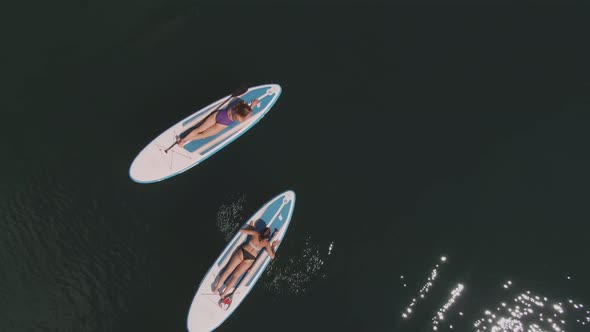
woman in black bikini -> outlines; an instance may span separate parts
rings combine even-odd
[[[243,228],[239,230],[240,232],[251,236],[250,240],[237,249],[230,260],[213,289],[216,294],[232,272],[234,272],[232,277],[221,295],[221,299],[224,299],[236,283],[239,277],[252,266],[255,259],[260,251],[265,247],[271,259],[275,259],[275,252],[274,250],[278,244],[278,240],[273,241],[272,244],[268,241],[271,235],[271,230],[267,227],[260,232],[256,231],[251,225],[249,228]]]

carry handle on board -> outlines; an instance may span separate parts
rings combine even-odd
[[[233,296],[236,291],[244,281],[245,278],[242,278],[239,283],[235,286],[231,293],[227,295],[224,299],[220,299],[219,304],[222,309],[226,311],[228,310],[231,305],[233,297]],[[273,236],[277,233],[278,229],[276,227],[273,232],[269,238],[272,240]],[[255,263],[246,271],[247,275],[253,267],[254,267]]]
[[[219,104],[218,105],[214,110],[210,112],[207,116],[203,117],[205,119],[210,114],[211,114],[216,111],[223,105],[228,102],[231,98],[239,96],[247,92],[249,88],[243,85],[242,85],[233,92],[226,100]],[[166,153],[173,147],[177,144],[178,144],[178,140],[176,140],[173,144],[163,151]],[[191,131],[197,127],[195,126],[190,128],[189,127],[188,131]],[[198,123],[197,126],[199,125]]]

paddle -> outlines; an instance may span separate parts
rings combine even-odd
[[[242,278],[239,283],[235,286],[231,293],[230,293],[224,298],[219,300],[219,305],[223,310],[227,311],[231,305],[233,297],[234,294],[239,287],[243,278]],[[275,234],[275,233],[279,230],[275,228],[273,232],[268,239],[272,239]],[[249,272],[250,268],[244,273],[246,274]]]
[[[221,103],[212,111],[206,116],[204,118],[205,120],[208,116],[208,115],[216,111],[224,104],[232,98],[235,97],[239,96],[247,92],[248,88],[248,87],[242,85],[234,91],[226,100]],[[173,144],[163,151],[166,153],[173,147],[177,144],[178,144],[178,140],[176,140]],[[185,130],[185,132],[189,132],[191,131],[201,124],[203,122],[199,122],[198,124],[192,127],[187,130]]]

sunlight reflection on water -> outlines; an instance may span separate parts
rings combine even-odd
[[[432,319],[432,331],[451,330],[470,330],[476,332],[559,332],[587,330],[590,324],[590,311],[585,309],[584,304],[572,299],[551,299],[546,296],[516,286],[512,280],[506,280],[498,286],[497,293],[501,295],[501,300],[490,309],[482,308],[478,306],[457,312],[451,309],[456,306],[460,296],[464,296],[464,290],[468,287],[461,283],[457,283],[450,291],[450,296],[435,313]],[[434,285],[440,271],[439,264],[436,264],[429,274],[425,283],[420,289],[417,296],[413,297],[409,305],[404,308],[401,315],[404,320],[409,320],[412,314],[415,313],[417,304],[424,299]],[[471,316],[477,317],[472,324],[462,319],[465,311],[467,315],[472,308]],[[402,275],[400,277],[406,287],[406,276]],[[443,255],[439,261],[446,262],[447,258]],[[460,305],[464,306],[466,302],[465,298]],[[567,276],[567,280],[571,280],[571,276]]]

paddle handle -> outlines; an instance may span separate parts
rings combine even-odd
[[[179,142],[177,141],[176,141],[166,149],[163,151],[166,153]]]

